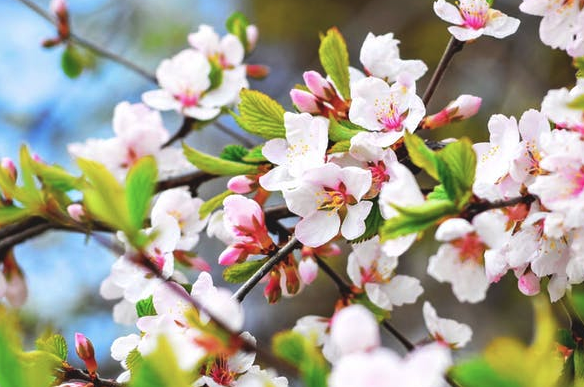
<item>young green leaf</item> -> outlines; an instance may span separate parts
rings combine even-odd
[[[61,58],[61,66],[63,71],[68,77],[73,79],[78,77],[83,71],[85,61],[81,53],[74,46],[69,44],[63,52]]]
[[[152,156],[142,158],[135,163],[128,172],[126,179],[125,195],[126,203],[128,210],[132,227],[136,230],[144,228],[144,221],[148,214],[152,197],[154,194],[158,176],[156,161]]]
[[[333,81],[341,96],[346,100],[350,100],[349,63],[349,56],[345,40],[337,28],[330,28],[322,39],[319,49],[319,57],[323,68]]]
[[[255,147],[250,150],[246,155],[242,157],[242,161],[248,163],[256,164],[260,163],[267,162],[267,160],[263,154],[262,152],[263,146],[263,144]]]
[[[329,116],[329,140],[336,142],[345,141],[349,140],[357,134],[364,131],[348,121],[344,121],[338,122],[333,116]]]
[[[46,337],[40,337],[35,341],[35,345],[38,350],[48,352],[57,356],[62,360],[65,361],[67,360],[68,352],[68,347],[67,343],[65,339],[62,335],[56,334],[52,334]]]
[[[472,186],[474,182],[477,162],[476,155],[472,147],[472,142],[467,138],[463,138],[453,143],[449,144],[444,148],[436,153],[437,157],[441,160],[444,165],[439,164],[439,169],[440,181],[443,183],[445,190],[451,199],[459,204],[459,206],[464,206],[472,194]]]
[[[231,283],[240,283],[244,282],[250,278],[259,268],[263,266],[267,259],[261,259],[263,260],[248,261],[232,265],[226,268],[223,272],[223,277],[226,282]]]
[[[334,144],[330,149],[330,153],[344,152],[348,152],[350,149],[351,144],[349,140],[345,140],[347,141],[341,141]]]
[[[199,218],[204,219],[212,213],[216,209],[221,206],[225,198],[235,193],[229,190],[227,190],[219,194],[208,200],[200,207],[199,212]]]
[[[426,146],[423,139],[414,134],[410,134],[406,130],[404,138],[409,157],[413,164],[425,171],[425,172],[436,180],[439,180],[438,168],[437,164],[440,162],[437,157],[435,152]]]
[[[254,165],[227,160],[212,156],[198,151],[183,143],[183,147],[184,153],[189,162],[190,162],[202,171],[219,176],[252,175],[258,173],[258,169],[257,165]]]
[[[233,113],[232,114],[238,124],[249,133],[253,134],[266,139],[281,138],[285,138],[286,131],[284,125],[284,116],[285,110],[280,104],[268,96],[258,91],[254,90],[242,89],[240,93],[240,102],[238,106],[239,116]]]
[[[248,51],[248,47],[247,32],[246,30],[250,23],[245,15],[240,12],[234,12],[226,21],[226,28],[229,32],[237,37],[241,42],[244,48]]]
[[[48,186],[58,191],[65,192],[81,188],[82,181],[81,179],[70,174],[64,169],[56,165],[49,165],[35,161],[32,165],[34,173],[44,185]]]
[[[571,101],[568,105],[569,108],[579,110],[584,110],[584,94],[578,96]]]
[[[21,208],[13,206],[7,206],[5,207],[0,207],[0,225],[2,226],[8,224],[17,222],[31,215],[31,212],[25,208]]]
[[[273,338],[272,345],[274,353],[279,357],[297,367],[305,386],[310,387],[321,387],[327,385],[327,378],[329,370],[324,358],[313,342],[301,334],[293,331],[287,331],[276,334]]]
[[[165,337],[161,335],[158,340],[158,345],[156,349],[148,355],[143,357],[134,367],[129,385],[131,387],[164,387],[168,386],[177,387],[191,387],[190,379],[187,373],[179,368],[177,360],[173,349]]]
[[[380,227],[380,236],[382,241],[395,238],[406,235],[423,231],[432,226],[438,221],[446,216],[457,214],[458,210],[450,200],[430,200],[418,206],[408,207],[402,207],[394,206],[395,209],[401,213],[397,216],[389,219]]]
[[[250,152],[248,149],[241,145],[226,145],[219,156],[221,159],[238,162],[241,162],[244,157]]]

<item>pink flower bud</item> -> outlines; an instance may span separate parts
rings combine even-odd
[[[540,280],[533,272],[529,271],[521,276],[518,281],[518,288],[524,295],[531,296],[538,294],[540,291]]]
[[[457,121],[469,118],[475,115],[479,110],[482,103],[482,98],[470,95],[461,95],[454,101],[450,103],[446,108],[451,112],[450,115],[452,119]]]
[[[318,266],[314,260],[310,258],[300,260],[298,267],[298,271],[301,279],[304,283],[308,285],[312,283],[316,279],[318,272]]]
[[[249,77],[255,79],[262,79],[268,76],[270,72],[270,68],[268,66],[257,64],[249,64],[247,65],[246,66],[246,72]]]
[[[248,177],[244,175],[238,175],[240,176],[235,176],[230,179],[227,184],[227,188],[232,191],[238,194],[247,194],[255,189],[256,182]]]
[[[248,51],[246,52],[252,51],[255,47],[257,43],[259,35],[259,31],[257,27],[254,25],[248,25],[246,28],[246,36],[248,45],[246,49]]]
[[[97,370],[97,363],[95,359],[94,349],[92,344],[90,340],[80,333],[75,333],[75,346],[76,352],[79,358],[84,361],[88,372],[94,375]]]
[[[76,204],[72,204],[67,207],[67,211],[70,217],[77,222],[83,222],[84,219],[86,215],[83,206],[80,204],[74,203]]]
[[[320,113],[320,109],[318,105],[318,101],[316,97],[312,94],[303,90],[295,89],[290,90],[290,96],[294,104],[300,112],[304,112],[314,114]]]
[[[264,290],[264,295],[270,304],[274,304],[281,298],[282,292],[280,285],[280,275],[277,270],[273,270],[269,275],[269,280]]]
[[[328,100],[336,93],[330,83],[316,71],[308,71],[304,72],[303,76],[305,83],[308,88],[315,96],[324,100]]]
[[[378,324],[372,313],[362,305],[355,304],[342,309],[333,316],[331,330],[331,339],[334,344],[340,351],[342,355],[369,350],[378,347],[380,343],[379,329]]]
[[[6,158],[2,158],[1,163],[1,167],[7,172],[12,180],[12,181],[16,181],[17,175],[17,173],[15,165],[13,161],[9,158],[4,157]]]
[[[63,17],[60,15],[63,15],[67,13],[67,4],[65,0],[52,0],[50,3],[49,7],[50,11],[58,17]]]
[[[301,284],[297,270],[295,265],[287,265],[280,268],[281,279],[280,280],[280,286],[282,290],[283,295],[288,296],[292,296],[298,293],[300,289]]]
[[[3,273],[6,281],[5,295],[9,303],[15,308],[19,308],[26,302],[28,295],[28,288],[22,271],[20,267],[17,263],[14,255],[13,250],[9,250],[4,259]]]

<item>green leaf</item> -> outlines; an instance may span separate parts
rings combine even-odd
[[[581,381],[584,380],[584,350],[581,346],[575,350],[573,354],[574,370],[574,378]]]
[[[220,176],[251,175],[258,173],[258,166],[226,160],[203,153],[196,150],[183,143],[183,147],[184,153],[189,162],[190,162],[202,171],[212,174]]]
[[[42,194],[37,186],[34,175],[34,170],[33,166],[35,162],[32,158],[27,147],[23,145],[20,149],[20,175],[22,179],[23,185],[21,188],[15,191],[15,198],[19,201],[26,207],[33,210],[33,207],[38,206],[43,202]]]
[[[222,159],[231,161],[240,162],[250,151],[242,145],[226,145],[219,156]]]
[[[442,186],[441,184],[434,187],[433,191],[428,194],[426,198],[428,199],[426,200],[450,200],[447,193],[446,192],[443,185]]]
[[[220,64],[215,60],[210,60],[209,62],[211,66],[211,69],[209,75],[210,85],[209,90],[212,90],[218,88],[221,84],[223,80],[223,70]]]
[[[281,138],[285,138],[286,132],[284,125],[284,116],[285,110],[280,104],[268,96],[258,91],[254,90],[242,89],[240,93],[240,101],[238,108],[240,115],[232,114],[235,119],[240,126],[249,133],[253,134],[266,139]]]
[[[242,157],[242,161],[249,163],[256,164],[266,162],[267,160],[263,154],[262,152],[263,146],[263,144],[255,147],[250,150],[249,153]]]
[[[199,218],[204,219],[212,213],[216,209],[221,206],[225,198],[233,194],[233,191],[227,190],[219,194],[208,200],[200,207],[199,212]]]
[[[163,335],[158,338],[158,348],[148,355],[143,357],[143,361],[136,365],[129,384],[130,387],[165,387],[169,386],[176,387],[191,387],[190,379],[187,373],[179,368],[175,354],[171,346]]]
[[[423,231],[432,226],[438,221],[446,216],[457,214],[458,210],[454,204],[448,200],[430,200],[418,206],[406,207],[392,206],[401,214],[387,220],[380,229],[380,236],[382,241],[395,238],[406,235]]]
[[[47,352],[55,355],[61,359],[66,362],[68,354],[68,347],[67,343],[65,339],[62,335],[56,334],[51,334],[47,337],[40,337],[36,340],[35,345],[38,350]]]
[[[61,58],[61,67],[63,71],[69,78],[73,79],[78,77],[82,72],[84,68],[84,63],[85,61],[82,55],[74,46],[69,44],[63,52]]]
[[[237,37],[241,42],[246,51],[249,51],[249,44],[247,38],[247,34],[246,30],[250,23],[246,16],[240,12],[234,12],[226,21],[226,28],[229,32]]]
[[[343,121],[339,122],[335,120],[332,114],[329,118],[329,140],[336,142],[345,141],[349,140],[357,134],[364,131],[364,130],[356,128],[354,124],[353,124],[348,121]]]
[[[148,214],[152,197],[154,195],[157,182],[157,176],[158,174],[156,161],[152,156],[142,158],[135,163],[128,172],[126,179],[125,198],[129,213],[131,225],[136,231],[144,228],[144,221]]]
[[[84,203],[91,215],[114,229],[132,233],[135,228],[132,225],[129,212],[126,202],[124,189],[116,179],[107,169],[103,164],[90,160],[78,158],[77,162],[79,166],[89,183],[82,190],[84,197]]]
[[[7,206],[5,207],[0,207],[0,225],[4,225],[17,222],[28,217],[31,213],[27,208],[21,208],[13,206]]]
[[[140,300],[136,303],[136,309],[138,317],[150,316],[154,316],[158,314],[153,304],[153,296],[151,295],[150,297]]]
[[[349,151],[351,144],[349,140],[345,141],[341,141],[334,144],[330,149],[330,153],[347,152]]]
[[[250,278],[259,268],[263,266],[267,259],[260,259],[262,260],[248,261],[232,265],[226,268],[223,272],[223,277],[226,282],[231,283],[240,283],[244,282]]]
[[[373,200],[373,205],[370,212],[365,220],[366,227],[365,231],[362,235],[355,239],[348,242],[352,243],[359,243],[370,239],[374,237],[378,234],[379,228],[383,225],[384,221],[379,208],[379,204],[377,199]]]
[[[72,175],[60,166],[54,165],[49,165],[39,162],[34,162],[32,165],[34,172],[39,178],[43,184],[61,192],[67,192],[73,190],[80,189],[83,181],[79,178]]]
[[[443,164],[439,163],[438,173],[446,191],[450,198],[461,206],[465,204],[472,194],[472,186],[474,182],[477,162],[476,155],[472,147],[472,142],[467,138],[463,138],[455,142],[448,144],[446,147],[435,153]]]
[[[334,83],[341,96],[346,100],[350,100],[349,63],[349,56],[345,40],[337,28],[330,28],[322,39],[319,49],[319,56],[322,66]]]
[[[475,359],[473,360],[469,360],[455,366],[451,372],[451,376],[461,385],[467,387],[491,387],[495,386],[500,387],[522,387],[522,385],[513,380],[510,380],[504,376],[499,374],[483,359]]]
[[[132,372],[136,369],[142,364],[143,360],[143,358],[141,354],[137,349],[138,348],[134,348],[128,355],[126,359],[126,364],[129,370]]]
[[[576,73],[577,78],[584,78],[584,57],[574,58],[574,66],[575,66],[577,70],[577,75]]]
[[[572,109],[580,110],[584,110],[584,94],[578,96],[568,103],[568,107]]]
[[[279,357],[297,367],[305,386],[310,387],[322,387],[327,385],[327,378],[329,371],[328,367],[322,355],[312,342],[301,334],[293,331],[281,332],[275,335],[272,342],[273,352]]]
[[[427,147],[423,139],[414,134],[411,134],[406,130],[404,138],[409,157],[413,164],[419,167],[436,180],[439,180],[437,165],[439,162],[434,151]]]

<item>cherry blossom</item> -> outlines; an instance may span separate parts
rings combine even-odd
[[[176,110],[187,116],[203,121],[210,120],[218,116],[221,111],[221,107],[232,104],[236,99],[241,88],[247,87],[247,81],[245,77],[245,68],[241,66],[231,70],[224,70],[221,83],[217,88],[211,90],[211,82],[210,75],[212,67],[205,55],[200,52],[190,49],[186,49],[170,59],[164,60],[159,66],[156,73],[161,89],[146,92],[142,96],[144,102],[155,109],[162,110]]]
[[[235,67],[241,65],[245,54],[245,50],[239,39],[234,34],[227,34],[222,38],[214,31],[213,27],[204,24],[199,26],[199,30],[188,35],[188,41],[193,47],[202,53],[211,61],[215,61],[221,68],[226,69]]]
[[[460,323],[454,320],[442,318],[438,317],[437,312],[427,300],[423,306],[423,315],[425,324],[433,339],[440,343],[444,343],[453,348],[463,348],[471,340],[472,334],[472,330],[468,325]]]
[[[408,79],[416,80],[422,77],[427,71],[427,67],[422,60],[401,60],[398,46],[400,42],[394,38],[393,33],[388,33],[384,35],[376,36],[369,32],[360,50],[360,60],[368,74],[385,80],[388,82],[393,82],[407,74]]]
[[[364,289],[369,299],[379,307],[388,310],[392,310],[394,306],[399,306],[416,302],[417,298],[422,294],[423,290],[418,279],[408,276],[394,274],[398,261],[397,256],[390,256],[386,254],[386,249],[382,250],[377,236],[368,241],[352,245],[354,251],[348,256],[347,272],[353,283],[359,288]]]
[[[260,177],[259,182],[263,188],[270,191],[290,189],[296,187],[304,171],[324,165],[326,151],[328,144],[328,120],[321,117],[313,117],[307,113],[295,114],[286,112],[284,116],[284,122],[286,129],[286,139],[274,139],[267,142],[262,149],[262,154],[276,166],[264,175]]]
[[[581,110],[570,107],[569,104],[576,98],[584,94],[584,80],[579,79],[575,87],[570,90],[565,88],[550,90],[544,98],[542,103],[541,112],[545,114],[550,120],[560,127],[578,131],[584,134],[584,115]]]
[[[365,231],[365,219],[371,210],[372,202],[360,200],[369,189],[371,185],[371,173],[356,167],[350,167],[342,168],[335,164],[327,163],[320,167],[311,169],[303,174],[301,182],[297,187],[283,192],[288,207],[290,211],[302,217],[296,226],[296,236],[300,242],[310,247],[319,247],[334,238],[339,232],[347,239],[355,239]]]
[[[369,132],[362,132],[353,137],[352,141],[360,136],[370,136],[382,147],[390,146],[401,138],[405,131],[414,132],[425,113],[425,107],[421,99],[416,95],[414,90],[396,82],[391,86],[379,78],[369,77],[351,84],[351,95],[353,99],[349,112],[349,117],[352,122],[366,128]]]
[[[455,122],[467,119],[475,115],[481,107],[482,99],[479,97],[463,94],[455,100],[450,102],[446,107],[439,112],[433,115],[424,118],[421,125],[425,129],[435,129],[453,122]]]
[[[487,0],[461,0],[458,6],[456,6],[443,0],[438,0],[434,2],[434,11],[440,18],[455,25],[448,28],[449,32],[457,39],[461,41],[466,41],[475,39],[483,35],[492,36],[499,39],[504,38],[516,32],[520,23],[518,19],[508,16],[497,10],[491,8]]]
[[[342,356],[358,352],[364,352],[380,346],[381,342],[378,324],[375,318],[368,309],[361,305],[355,304],[342,309],[335,314],[331,322],[331,339],[334,345],[339,349],[341,357]],[[358,331],[354,327],[359,327]]]

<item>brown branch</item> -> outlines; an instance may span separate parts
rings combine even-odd
[[[527,195],[505,200],[500,200],[492,202],[486,201],[482,201],[476,202],[469,204],[465,210],[460,216],[470,221],[475,216],[483,212],[494,209],[499,209],[503,208],[510,207],[523,203],[524,204],[530,204],[537,199],[533,194],[527,194]]]
[[[100,379],[99,377],[93,378],[83,370],[71,368],[69,369],[64,369],[62,373],[59,376],[60,382],[69,382],[78,381],[90,383],[95,387],[122,387],[125,385],[111,380]]]
[[[153,83],[157,83],[156,77],[144,69],[130,61],[112,52],[107,50],[92,42],[72,32],[70,32],[69,40],[91,51],[97,55],[117,63],[143,77]],[[58,23],[51,14],[46,11],[34,2],[30,0],[18,0],[37,14],[57,27],[58,27]]]
[[[440,61],[432,76],[432,77],[423,95],[422,100],[425,106],[428,106],[428,104],[434,94],[436,90],[438,85],[443,77],[446,70],[450,62],[454,56],[457,52],[461,51],[464,46],[465,42],[460,41],[453,37],[451,37]]]

